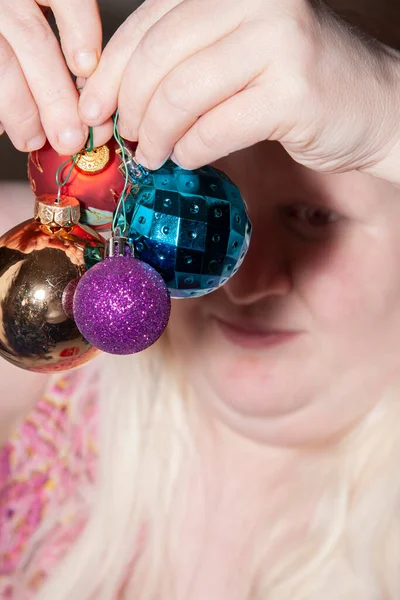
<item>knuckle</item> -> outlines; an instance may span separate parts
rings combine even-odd
[[[202,145],[213,152],[214,152],[223,147],[223,137],[220,130],[217,127],[213,127],[209,120],[203,120],[199,119],[197,127],[197,134],[198,138]]]
[[[286,73],[284,77],[280,80],[279,87],[279,97],[282,110],[286,110],[288,106],[291,106],[293,112],[297,112],[303,108],[310,99],[310,89],[307,80],[297,73]]]
[[[281,63],[270,69],[269,74],[269,81],[273,81],[274,99],[270,98],[268,100],[275,114],[281,118],[291,114],[298,117],[313,100],[317,91],[316,86],[315,69],[316,61],[309,60],[309,56],[305,57],[300,48],[299,51],[285,56],[284,60],[285,68],[281,68]],[[309,50],[307,47],[304,51],[309,55]]]
[[[186,112],[191,105],[191,94],[190,89],[186,82],[186,78],[180,74],[172,73],[165,78],[160,87],[160,91],[161,97],[167,106],[181,111]]]
[[[64,121],[71,120],[75,121],[78,107],[78,100],[73,98],[71,95],[70,90],[66,88],[55,88],[53,89],[49,89],[43,96],[36,98],[41,110],[45,110],[51,113],[50,117],[55,120],[62,120]],[[73,110],[75,101],[76,107],[76,111]]]
[[[138,10],[134,11],[136,12],[131,13],[128,17],[120,26],[118,30],[118,36],[128,45],[130,41],[134,32],[135,34],[140,36],[143,26],[142,20],[137,15]],[[113,43],[113,39],[111,39],[111,44]]]
[[[150,29],[143,37],[140,46],[141,53],[145,62],[150,66],[158,69],[164,65],[168,53],[166,44],[165,43],[165,39],[160,39],[159,35],[153,35],[153,31]]]
[[[25,136],[31,137],[28,132],[33,129],[37,129],[40,124],[39,114],[35,106],[30,106],[15,113],[12,118],[9,119],[14,128],[21,132],[21,136],[27,137]]]
[[[120,28],[121,33],[130,40],[133,32],[137,39],[141,40],[140,45],[146,48],[146,53],[149,52],[150,60],[153,55],[156,62],[158,57],[163,58],[168,50],[170,42],[173,42],[172,36],[164,28],[161,35],[154,31],[160,19],[160,5],[165,0],[147,0],[133,11]]]
[[[31,15],[26,16],[20,16],[17,23],[18,33],[20,44],[26,44],[26,47],[33,47],[40,49],[42,54],[44,48],[46,52],[51,52],[58,44],[56,39],[48,22],[43,18]]]
[[[145,3],[139,6],[135,11],[131,13],[125,21],[120,28],[120,31],[126,32],[130,36],[133,30],[138,34],[144,34],[147,29],[151,19],[151,14],[147,1]]]

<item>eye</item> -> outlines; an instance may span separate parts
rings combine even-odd
[[[339,214],[325,207],[313,205],[293,204],[284,208],[285,217],[288,221],[288,225],[293,228],[299,233],[305,236],[322,236],[334,226],[341,218]]]

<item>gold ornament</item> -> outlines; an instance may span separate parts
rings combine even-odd
[[[40,222],[51,230],[63,228],[63,229],[70,228],[74,225],[79,223],[80,215],[80,204],[78,200],[74,198],[63,196],[55,202],[53,195],[44,195],[36,199],[34,210],[34,218]]]
[[[107,166],[110,160],[110,151],[108,146],[105,145],[100,147],[93,149],[93,151],[85,151],[81,153],[78,160],[76,164],[76,168],[82,172],[88,174],[95,174],[99,173],[104,170]]]
[[[85,272],[87,262],[103,255],[105,240],[94,231],[78,223],[79,217],[79,205],[75,199],[62,197],[57,205],[55,196],[36,199],[35,212],[36,218],[21,223],[0,238],[0,356],[21,368],[42,373],[61,371],[80,366],[100,353],[83,338],[72,319],[68,317],[63,305],[63,293],[68,284]]]

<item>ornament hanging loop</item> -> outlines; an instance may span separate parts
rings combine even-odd
[[[107,242],[105,250],[105,258],[120,256],[124,257],[126,256],[130,256],[134,258],[134,248],[133,244],[129,242],[128,238],[121,235],[121,229],[118,225],[115,229],[111,238]]]

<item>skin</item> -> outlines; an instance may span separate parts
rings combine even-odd
[[[253,577],[252,552],[284,514],[290,526],[272,543],[265,560],[266,570],[297,544],[307,543],[308,528],[323,487],[319,479],[326,470],[323,449],[313,454],[313,461],[298,448],[327,444],[333,437],[340,436],[372,410],[388,385],[396,379],[399,370],[400,280],[397,257],[400,251],[399,191],[392,185],[358,172],[329,175],[316,173],[295,163],[277,143],[265,142],[221,160],[216,165],[226,171],[240,187],[247,202],[254,229],[249,253],[237,274],[223,288],[204,298],[174,302],[169,334],[173,350],[189,376],[196,395],[196,406],[207,428],[198,433],[200,448],[194,469],[189,460],[168,522],[173,535],[169,541],[170,573],[176,587],[175,598],[187,598],[189,588],[194,599],[227,597],[239,600],[247,595],[242,586]],[[213,316],[237,323],[251,317],[256,327],[300,330],[299,337],[276,346],[254,349],[240,348],[227,339],[214,323]],[[13,401],[9,407],[2,401],[1,409],[6,427],[33,399],[33,389],[40,381],[2,361],[3,395],[12,385]]]
[[[198,0],[147,0],[120,28],[98,62],[80,67],[76,61],[77,53],[93,51],[98,58],[100,40],[97,6],[90,0],[80,7],[80,30],[72,28],[73,10],[68,11],[61,2],[53,1],[50,6],[56,14],[66,61],[76,76],[89,77],[80,100],[80,118],[88,125],[103,126],[118,105],[122,133],[130,139],[139,139],[138,157],[155,168],[169,155],[190,169],[267,138],[278,140],[296,161],[317,171],[363,170],[396,182],[398,177],[397,165],[399,60],[396,54],[378,43],[367,45],[336,20],[304,0],[284,0],[278,5],[274,2],[220,0],[213,8]],[[352,172],[335,175],[335,187],[343,176],[346,185],[356,186],[349,202],[347,192],[341,191],[343,220],[328,229],[340,233],[340,241],[330,237],[324,247],[325,256],[315,251],[322,243],[309,244],[300,236],[281,240],[281,221],[274,217],[276,190],[287,177],[286,168],[279,168],[280,182],[268,189],[268,202],[261,202],[257,191],[256,211],[248,179],[240,179],[241,163],[234,168],[235,179],[249,201],[255,231],[247,264],[227,287],[203,301],[205,306],[227,296],[229,309],[233,308],[239,318],[260,308],[263,316],[275,296],[291,300],[294,316],[272,325],[306,330],[289,345],[296,381],[317,372],[316,356],[325,359],[313,391],[299,384],[296,398],[286,392],[290,374],[279,360],[268,367],[251,351],[244,362],[246,376],[242,381],[236,364],[228,351],[221,381],[233,381],[231,392],[241,395],[230,409],[222,400],[218,409],[235,426],[236,415],[244,413],[239,401],[251,382],[249,408],[263,416],[265,405],[262,392],[267,383],[272,395],[266,413],[279,416],[282,428],[290,427],[290,412],[307,413],[302,407],[312,403],[314,424],[325,418],[323,407],[313,399],[326,387],[336,399],[350,397],[359,378],[348,366],[356,353],[371,365],[369,389],[374,392],[382,387],[380,372],[367,352],[371,332],[368,323],[359,322],[361,297],[370,298],[365,314],[379,313],[381,298],[397,298],[369,288],[374,273],[388,272],[388,265],[395,265],[390,228],[397,202],[387,203],[394,190],[385,183],[358,184],[359,174]],[[0,45],[3,51],[7,89],[19,89],[18,97],[30,101],[23,108],[42,124],[57,149],[61,148],[53,126],[62,113],[69,122],[71,104],[78,103],[59,50],[37,3],[22,0],[12,3],[0,0]],[[267,284],[254,301],[236,299],[228,293],[247,271],[258,281],[265,262],[263,243],[267,237],[278,244],[273,254],[288,265],[296,264],[293,283],[286,272],[280,273],[278,291],[269,291]],[[363,275],[359,265],[371,252],[375,229],[368,230],[363,212],[360,217],[355,198],[360,198],[362,211],[369,214],[368,196],[380,185],[384,186],[371,212],[381,224],[382,253],[373,254],[369,271]],[[324,185],[327,189],[324,199],[331,197],[329,175],[304,170],[292,163],[290,170],[300,169],[304,179],[315,186],[319,199]],[[350,323],[359,346],[346,355],[347,341],[343,331],[343,346],[331,344],[329,335],[340,337],[344,323]],[[255,179],[265,173],[266,162],[258,159],[249,163]],[[0,115],[14,113],[14,123],[22,121],[17,102],[9,103]],[[215,396],[225,396],[213,364],[205,362],[210,374],[215,373]],[[28,56],[22,24],[31,26],[33,44]],[[36,77],[32,55],[43,57],[43,79]],[[301,302],[303,287],[310,290],[315,281],[315,300]],[[245,46],[252,61],[237,61],[236,50]],[[351,237],[356,222],[365,235],[361,243]],[[329,343],[310,334],[316,321]],[[343,285],[340,289],[325,273],[325,264]],[[89,120],[85,105],[93,108],[100,107],[100,113]],[[375,343],[386,359],[385,335]],[[331,385],[340,372],[343,390]],[[210,329],[209,334],[220,344],[218,332]],[[214,14],[212,21],[201,18],[204,13]],[[206,326],[196,331],[205,340]],[[389,368],[396,368],[389,350]],[[349,247],[339,253],[343,239]],[[248,415],[249,427],[257,427]],[[381,314],[391,314],[387,305]],[[55,87],[46,88],[51,79]],[[46,33],[39,38],[34,31]],[[48,127],[42,121],[53,120]]]
[[[254,229],[250,250],[238,274],[220,290],[201,299],[174,303],[169,333],[174,352],[185,367],[198,400],[196,405],[218,436],[210,443],[210,434],[201,438],[200,469],[186,473],[187,481],[168,525],[176,533],[176,551],[170,549],[176,573],[183,578],[182,591],[174,596],[183,599],[195,565],[199,584],[193,582],[198,597],[225,597],[219,582],[243,570],[243,539],[249,540],[245,513],[257,536],[280,515],[284,501],[293,498],[300,529],[313,512],[319,490],[302,484],[298,447],[321,445],[342,434],[370,412],[399,371],[400,279],[397,259],[400,249],[399,191],[386,182],[370,178],[368,172],[398,184],[398,57],[381,48],[369,47],[333,21],[315,14],[307,2],[284,0],[280,2],[188,0],[148,0],[117,33],[85,87],[79,110],[83,123],[100,127],[119,106],[122,132],[128,139],[139,140],[139,159],[155,167],[170,154],[188,169],[232,154],[218,163],[235,180],[247,201]],[[263,348],[241,348],[222,332],[214,317],[256,329],[291,329],[298,336]],[[248,55],[254,57],[259,74],[252,72],[253,63],[235,55],[237,44],[230,44],[229,35],[242,36]],[[98,100],[101,114],[89,117],[84,104],[93,108]],[[186,89],[187,76],[195,71],[197,76],[192,89]],[[256,143],[266,138],[280,141],[294,160],[273,142]],[[201,14],[214,14],[205,28]],[[203,563],[193,560],[203,551]],[[321,171],[350,171],[326,175]],[[203,544],[203,531],[211,532]],[[233,586],[238,598],[245,596]]]
[[[67,68],[77,77],[89,77],[96,67],[101,53],[102,36],[100,19],[96,0],[46,0],[38,2],[31,0],[0,0],[0,75],[2,92],[0,96],[0,134],[6,132],[17,149],[23,151],[37,150],[43,146],[47,137],[55,149],[62,154],[72,154],[80,150],[88,138],[88,128],[79,117],[78,110],[79,94]],[[49,7],[54,13],[60,33],[61,49],[46,19],[43,11]],[[111,136],[110,123],[103,126],[96,134],[100,143]]]
[[[146,0],[117,31],[100,58],[101,30],[96,0],[68,1],[0,0],[0,71],[3,93],[0,99],[0,131],[5,130],[17,148],[24,151],[42,147],[45,133],[56,151],[71,155],[83,148],[89,126],[96,127],[95,144],[100,145],[112,136],[110,116],[119,108],[121,133],[128,139],[139,142],[137,157],[141,163],[156,169],[169,155],[185,168],[195,168],[265,139],[280,141],[296,161],[319,171],[332,172],[359,169],[400,184],[397,166],[400,154],[399,55],[382,44],[358,36],[333,16],[319,0],[218,0]],[[54,11],[60,33],[62,53],[41,9],[48,6]],[[81,87],[88,78],[80,100],[67,69],[67,64]]]
[[[342,434],[371,410],[389,384],[395,380],[400,369],[400,278],[397,259],[400,251],[400,193],[394,186],[358,172],[328,175],[316,173],[295,163],[277,143],[265,142],[230,156],[218,163],[239,186],[247,202],[253,225],[253,234],[249,251],[239,271],[218,291],[200,298],[174,302],[169,333],[175,351],[184,365],[205,410],[241,437],[270,446],[291,446],[320,444]],[[256,331],[271,330],[296,331],[296,337],[278,344],[259,348],[240,347],[225,336],[216,319]]]
[[[250,249],[239,271],[219,291],[193,300],[174,300],[168,334],[172,349],[185,372],[194,394],[196,458],[185,466],[169,520],[171,535],[169,551],[175,598],[245,598],[248,592],[243,586],[255,578],[251,558],[255,548],[268,546],[261,567],[266,573],[297,548],[307,547],[314,534],[309,529],[327,486],[335,479],[335,459],[330,445],[354,427],[376,407],[390,384],[398,384],[400,365],[400,275],[397,263],[400,249],[400,190],[384,181],[356,172],[337,174],[316,173],[295,163],[278,143],[264,142],[226,157],[217,163],[240,187],[254,225]],[[293,330],[299,333],[295,338],[270,346],[247,348],[227,338],[216,319],[254,330]],[[333,503],[337,487],[332,487]]]
[[[333,172],[360,169],[398,183],[395,165],[400,152],[398,122],[399,56],[379,42],[366,42],[328,12],[322,3],[305,0],[218,0],[147,0],[124,23],[104,50],[97,69],[89,79],[80,99],[80,114],[85,123],[98,126],[119,107],[121,135],[132,141],[138,141],[137,161],[153,169],[157,168],[170,156],[183,167],[190,169],[206,164],[265,139],[280,141],[295,160],[318,171]]]

